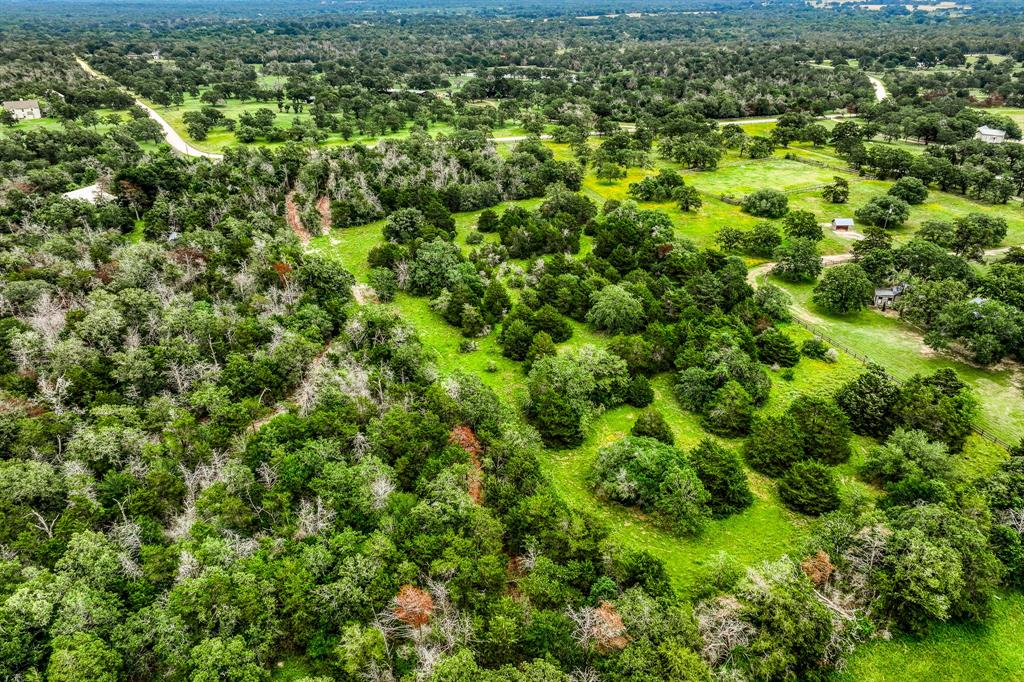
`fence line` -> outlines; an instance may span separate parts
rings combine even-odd
[[[875,365],[882,366],[885,372],[899,380],[904,381],[912,376],[903,372],[893,371],[852,348],[828,335],[812,324],[798,318],[794,317],[794,321],[817,338],[837,348],[866,365]],[[1007,450],[1011,448],[1010,444],[1000,437],[983,427],[972,424],[972,431],[981,437]]]

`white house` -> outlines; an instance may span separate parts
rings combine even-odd
[[[977,132],[975,138],[984,142],[994,144],[1000,144],[1004,142],[1006,138],[1006,132],[1002,130],[989,127],[990,126],[982,126],[977,129]]]
[[[39,103],[35,100],[17,100],[13,101],[4,101],[2,104],[3,108],[11,113],[16,120],[20,120],[37,119],[42,118],[42,115]]]

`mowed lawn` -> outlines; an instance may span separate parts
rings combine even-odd
[[[1018,364],[1008,363],[992,368],[974,367],[948,354],[934,351],[924,344],[921,333],[897,319],[869,309],[847,316],[830,315],[816,306],[811,300],[813,286],[808,284],[791,284],[771,277],[772,282],[786,290],[792,296],[797,314],[827,335],[849,346],[886,368],[894,375],[904,378],[917,373],[931,373],[941,368],[953,368],[977,392],[982,404],[978,424],[1011,443],[1015,443],[1024,436],[1024,400],[1020,394],[1024,383],[1024,369]]]
[[[846,670],[836,676],[837,682],[951,682],[1018,681],[1024,679],[1024,647],[1021,642],[1024,631],[1024,593],[1005,591],[997,595],[991,617],[982,624],[961,624],[955,623],[936,625],[927,636],[920,638],[899,635],[890,641],[878,640],[862,644],[849,660]]]
[[[718,195],[732,195],[739,198],[758,190],[768,188],[783,191],[791,191],[832,182],[836,171],[781,158],[774,157],[766,159],[754,160],[747,159],[740,162],[725,165],[713,171],[695,173],[687,176],[687,181],[701,191]]]

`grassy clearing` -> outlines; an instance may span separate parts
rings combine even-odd
[[[183,115],[190,111],[197,111],[206,106],[198,97],[186,96],[182,105],[160,106],[149,103],[188,143],[203,151],[217,152],[238,144],[234,132],[221,128],[212,129],[205,140],[197,141],[190,137],[183,122]],[[262,102],[230,99],[215,107],[228,118],[237,120],[242,113],[252,113],[262,108],[276,112],[275,126],[284,129],[290,128],[295,120],[305,125],[311,123],[312,118],[308,111],[301,113],[278,111],[276,101]],[[404,139],[412,133],[414,126],[411,122],[400,130],[381,135],[368,135],[354,134],[347,141],[338,133],[332,133],[321,146],[334,146],[352,144],[359,142],[368,144],[387,139]],[[505,137],[527,135],[526,131],[514,123],[492,131],[493,137]],[[451,125],[444,123],[434,123],[429,126],[428,131],[431,135],[450,134],[454,130]],[[273,147],[280,146],[284,142],[257,141],[256,145]]]
[[[740,514],[710,523],[699,538],[679,538],[657,527],[638,512],[596,499],[585,480],[599,448],[627,434],[640,411],[627,405],[600,414],[580,448],[542,451],[540,466],[569,504],[595,515],[609,527],[612,537],[628,547],[647,550],[664,562],[668,574],[681,594],[691,595],[722,552],[746,566],[798,552],[808,531],[808,519],[785,509],[778,500],[774,482],[751,471],[747,474],[756,499],[752,507]],[[899,638],[868,643],[856,652],[839,680],[884,680],[1015,679],[1024,668],[1024,654],[1019,646],[1019,634],[1024,624],[1024,596],[1005,594],[986,627],[943,625],[926,639]],[[786,285],[799,309],[813,316],[830,333],[870,356],[905,373],[928,372],[947,365],[956,368],[978,391],[983,401],[985,425],[994,430],[1024,427],[1024,409],[1014,377],[1007,371],[988,372],[927,352],[916,335],[899,322],[870,311],[849,319],[829,318],[809,309],[810,288]],[[518,405],[526,391],[522,366],[502,356],[494,333],[478,341],[476,352],[459,354],[460,335],[429,308],[427,299],[400,294],[392,305],[416,328],[424,344],[435,351],[440,372],[464,371],[476,373],[512,406]],[[863,370],[860,362],[842,352],[836,364],[802,358],[790,382],[773,373],[771,397],[761,413],[777,413],[802,393],[828,394]],[[315,239],[311,247],[341,260],[361,281],[367,276],[366,255],[381,239],[382,222],[336,231]],[[644,204],[669,212],[679,234],[707,244],[722,224],[748,226],[756,220],[728,204],[707,197],[702,211],[685,215],[669,204]],[[666,374],[654,378],[655,407],[664,413],[681,448],[690,449],[706,436],[698,416],[683,410],[672,396],[672,377]],[[962,474],[971,478],[988,472],[1006,456],[1000,448],[973,436],[956,464]],[[856,479],[855,473],[873,440],[855,436],[851,461],[836,468],[844,494],[879,494]],[[588,175],[585,192],[596,200],[624,197],[627,185],[654,170],[633,170],[627,180],[607,186]],[[605,342],[605,337],[573,322],[574,335],[562,348]],[[455,216],[460,246],[477,220],[478,212]],[[795,323],[785,330],[799,342],[811,335]],[[863,195],[884,191],[885,183],[867,186]],[[527,207],[536,207],[541,200],[515,202]],[[739,441],[724,441],[730,447],[739,447]],[[557,154],[568,154],[554,145]],[[855,192],[865,183],[854,183]]]
[[[837,682],[946,682],[952,680],[1020,680],[1024,674],[1024,649],[1021,645],[1021,634],[1024,630],[1024,594],[1017,592],[1003,592],[996,597],[993,616],[982,625],[950,624],[937,625],[926,638],[897,637],[890,641],[879,640],[864,644],[851,656],[846,670],[837,676]]]
[[[19,131],[48,130],[64,130],[65,124],[61,121],[50,116],[38,119],[22,120],[12,126],[0,126],[0,137],[12,132]],[[128,110],[95,109],[95,113],[100,117],[101,123],[89,129],[101,133],[110,130],[113,126],[102,120],[111,114],[118,114],[123,122],[128,119]]]
[[[789,191],[830,182],[836,173],[832,170],[779,158],[770,158],[761,160],[746,160],[741,163],[721,167],[713,171],[697,173],[688,177],[689,182],[703,192],[718,194],[729,194],[739,197],[764,188],[771,188],[783,191]]]
[[[994,114],[1010,118],[1024,128],[1024,108],[1012,107],[991,107],[982,109],[983,111]]]
[[[983,405],[979,420],[980,425],[1008,441],[1015,442],[1024,435],[1024,403],[1020,394],[1024,371],[1019,365],[1007,364],[990,369],[975,367],[944,353],[937,353],[924,344],[921,334],[898,319],[869,310],[846,316],[833,316],[819,309],[811,300],[812,284],[795,285],[771,278],[773,282],[786,290],[793,298],[796,314],[814,325],[824,333],[843,342],[889,370],[896,376],[906,377],[916,373],[930,373],[942,368],[952,368],[975,389]],[[979,454],[981,460],[989,460],[990,456]]]
[[[624,405],[599,415],[585,441],[579,448],[543,451],[540,465],[570,505],[593,514],[607,523],[613,537],[630,547],[648,550],[663,561],[674,583],[684,593],[692,590],[711,561],[724,551],[746,566],[775,558],[785,553],[797,551],[807,528],[807,518],[787,511],[778,501],[773,481],[750,471],[749,477],[757,502],[743,513],[710,524],[701,537],[680,538],[653,525],[641,513],[596,499],[585,480],[599,448],[628,434],[640,410]],[[434,351],[441,373],[460,371],[475,373],[511,405],[519,405],[526,392],[525,375],[520,364],[503,357],[494,332],[478,341],[476,351],[460,354],[461,335],[430,309],[426,298],[399,294],[391,305],[416,328],[424,344]],[[771,413],[784,409],[797,394],[826,392],[861,371],[856,360],[843,354],[835,365],[803,358],[796,368],[792,382],[773,374],[773,396],[761,411]],[[383,220],[369,225],[339,230],[313,240],[311,248],[338,259],[362,281],[367,274],[366,255],[381,239]],[[668,374],[654,378],[655,407],[665,413],[681,448],[690,449],[707,436],[698,416],[683,410],[672,395],[672,377]],[[591,343],[602,346],[608,338],[579,323],[573,323],[574,336],[560,346],[564,349]],[[852,477],[866,442],[857,444],[855,460],[839,470],[845,489],[866,489]],[[461,245],[478,217],[478,212],[456,215],[458,241]],[[707,231],[707,220],[674,214],[682,234],[692,225],[701,225],[699,231]],[[589,185],[595,193],[623,193],[628,180],[613,186]],[[787,331],[799,340],[810,337],[806,331],[794,325]],[[711,204],[710,211],[735,208],[719,202]],[[534,208],[539,199],[515,203]],[[728,445],[738,448],[739,441],[724,441]]]

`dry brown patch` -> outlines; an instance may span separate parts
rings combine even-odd
[[[808,557],[803,560],[801,564],[801,568],[804,573],[816,587],[820,588],[826,585],[834,572],[835,568],[830,559],[829,555],[825,551],[820,551],[816,554]]]
[[[394,600],[394,614],[397,619],[410,626],[418,628],[427,624],[434,609],[433,599],[429,593],[410,584],[406,584],[401,587]]]
[[[468,493],[474,503],[481,504],[483,500],[483,480],[482,465],[480,457],[483,452],[483,447],[472,428],[466,425],[454,427],[449,438],[449,442],[462,448],[469,455],[471,466],[468,477]]]
[[[331,206],[329,197],[323,196],[319,198],[317,205],[317,209],[320,215],[321,221],[321,233],[325,234],[331,229]]]
[[[596,648],[603,653],[623,650],[629,641],[621,616],[610,602],[603,601],[596,610],[593,634]]]
[[[286,220],[290,228],[296,235],[302,244],[308,244],[312,237],[303,225],[299,215],[298,208],[294,200],[295,191],[293,190],[286,195],[285,207],[286,209]]]

